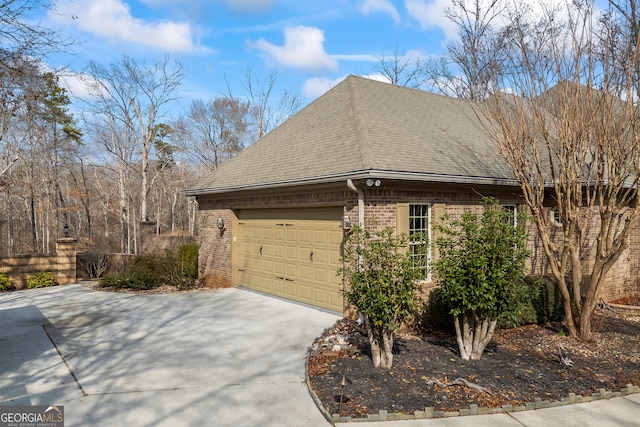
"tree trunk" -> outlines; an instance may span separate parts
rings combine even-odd
[[[373,328],[367,316],[365,316],[365,324],[368,334],[371,350],[372,361],[375,368],[390,369],[392,367],[393,357],[392,348],[393,350],[393,332],[387,328]]]
[[[487,319],[481,319],[477,317],[476,313],[471,310],[460,315],[454,315],[454,325],[461,358],[466,361],[471,360],[480,360],[484,350],[493,337],[497,323],[497,316]]]

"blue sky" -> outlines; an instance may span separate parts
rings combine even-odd
[[[75,71],[81,71],[89,59],[106,64],[117,61],[123,54],[149,61],[160,58],[166,53],[185,64],[188,70],[184,94],[186,100],[196,98],[207,99],[227,93],[227,81],[236,96],[242,96],[241,78],[249,66],[255,76],[265,76],[273,69],[277,69],[279,86],[298,91],[308,103],[350,74],[372,76],[379,57],[392,55],[395,49],[408,55],[426,57],[441,54],[447,41],[452,35],[452,27],[441,12],[450,3],[446,0],[208,0],[59,0],[55,9],[46,16],[46,25],[60,29],[63,34],[83,42],[74,48],[75,55],[58,55],[49,59],[49,66],[55,69],[65,66]],[[82,92],[72,82],[68,85],[74,94],[82,97]]]

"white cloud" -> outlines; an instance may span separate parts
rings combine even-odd
[[[113,43],[133,43],[151,47],[167,52],[190,52],[200,49],[193,41],[192,29],[189,23],[167,21],[149,22],[133,17],[129,6],[120,0],[90,0],[81,6],[72,0],[64,0],[57,4],[55,12],[49,12],[50,19],[69,25],[73,25],[83,31],[108,40]]]
[[[272,7],[276,0],[225,0],[225,3],[232,9],[238,11],[244,11],[255,12],[268,10]]]
[[[87,74],[82,74],[62,73],[60,76],[60,85],[68,91],[69,95],[76,98],[85,99],[93,98],[95,96],[89,91],[88,83],[93,77]]]
[[[331,58],[338,60],[352,61],[363,62],[378,62],[379,58],[375,55],[371,54],[331,54]]]
[[[428,29],[439,28],[444,32],[448,40],[455,38],[455,25],[448,19],[444,15],[444,10],[451,5],[450,0],[435,0],[431,1],[423,0],[406,0],[405,6],[409,15],[420,24],[421,27],[426,30]]]
[[[358,4],[357,11],[363,14],[367,15],[378,12],[386,14],[390,16],[396,23],[400,23],[400,16],[398,12],[390,0],[363,0]]]
[[[302,90],[303,95],[308,99],[312,100],[317,98],[325,93],[346,78],[348,76],[343,76],[335,79],[323,78],[312,78],[307,80],[304,84]]]
[[[391,84],[390,79],[382,74],[378,73],[374,74],[369,74],[362,76],[371,80],[373,80],[385,83]]]
[[[338,68],[338,63],[324,51],[323,43],[325,39],[323,31],[319,29],[301,26],[289,27],[284,30],[285,41],[283,46],[278,46],[261,39],[255,42],[251,42],[250,45],[262,51],[278,63],[285,66],[304,69],[312,71],[335,70]]]

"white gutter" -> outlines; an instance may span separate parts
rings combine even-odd
[[[364,202],[364,191],[357,188],[351,179],[347,179],[347,187],[358,195],[358,225],[360,229],[364,229],[364,211],[365,207]]]

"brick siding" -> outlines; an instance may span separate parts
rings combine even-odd
[[[199,263],[201,279],[206,286],[215,287],[232,287],[232,224],[237,221],[236,212],[231,208],[294,208],[333,205],[344,202],[344,210],[354,224],[358,224],[358,206],[356,193],[349,190],[335,191],[274,195],[257,195],[239,198],[227,198],[199,196],[198,200],[200,209],[198,215],[200,234],[200,256]],[[445,213],[452,219],[460,219],[463,213],[470,211],[480,212],[480,202],[483,195],[495,195],[504,204],[516,204],[520,210],[524,207],[522,198],[513,189],[501,190],[483,188],[473,189],[452,186],[453,190],[443,190],[441,185],[437,190],[429,191],[398,188],[363,188],[365,195],[365,223],[370,224],[375,223],[378,229],[389,226],[395,228],[397,203],[444,204]],[[622,295],[638,291],[638,275],[640,271],[640,258],[629,255],[637,251],[628,250],[620,258],[609,274],[600,294],[607,301]],[[528,270],[533,274],[547,274],[546,257],[537,236],[535,224],[531,221],[528,244],[531,255],[528,261]],[[640,222],[637,222],[631,235],[630,244],[632,249],[640,246]],[[217,227],[216,223],[218,216],[225,220],[226,228],[222,233]],[[434,283],[425,283],[425,293],[434,287]],[[439,221],[431,209],[431,224]],[[558,226],[555,238],[562,238],[562,229]]]

